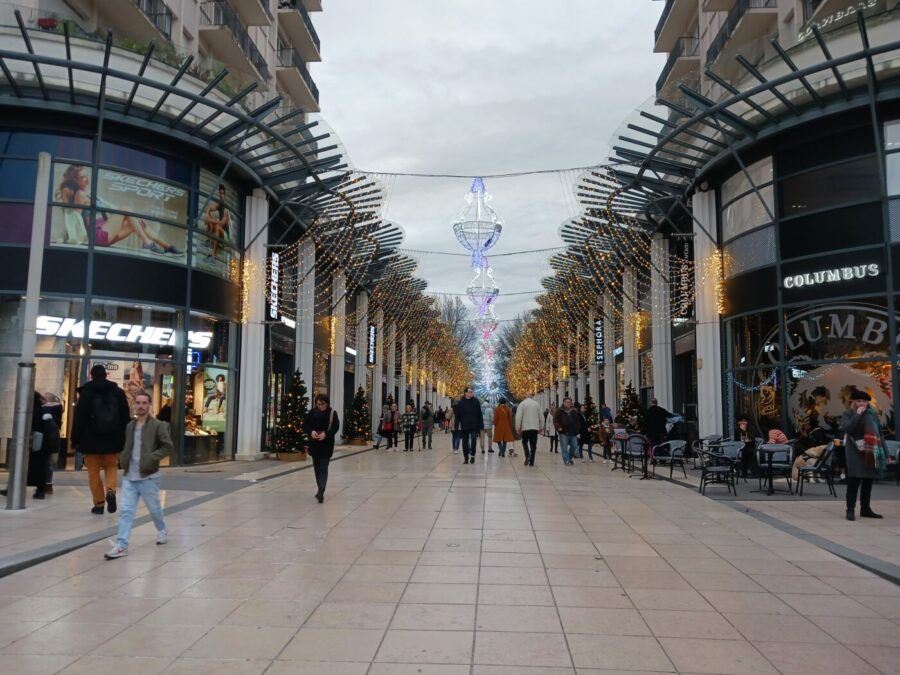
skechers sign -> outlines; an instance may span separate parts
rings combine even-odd
[[[367,343],[367,365],[372,366],[376,364],[377,346],[377,329],[375,324],[368,324]]]
[[[118,343],[146,344],[161,346],[174,346],[176,334],[175,329],[104,321],[90,321],[89,338],[93,340],[102,340]],[[36,335],[47,336],[84,338],[84,321],[68,318],[48,316],[37,316]],[[201,350],[209,348],[213,332],[197,331],[188,331],[188,346],[193,349]]]
[[[841,282],[880,276],[882,267],[876,263],[841,267],[826,270],[788,276],[783,279],[783,287],[788,289],[814,286],[823,284]]]

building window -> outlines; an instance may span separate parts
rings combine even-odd
[[[755,184],[756,188],[773,183],[773,163],[771,157],[767,157],[747,167],[746,172],[740,171],[724,182],[721,189],[721,200],[723,205],[727,205],[739,197],[753,190]]]
[[[769,214],[774,212],[774,192],[772,184],[759,189],[759,192],[751,192],[733,202],[722,210],[722,241],[727,242],[744,233],[768,223],[772,220]]]
[[[726,267],[726,276],[730,278],[747,271],[768,265],[774,264],[776,259],[775,230],[774,226],[769,226],[735,239],[725,246],[724,250],[728,260]]]
[[[822,210],[848,204],[879,200],[881,193],[879,185],[880,179],[876,155],[871,155],[862,158],[839,164],[816,169],[783,179],[780,183],[780,216],[787,217],[808,212]]]

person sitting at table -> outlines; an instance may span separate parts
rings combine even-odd
[[[741,461],[741,473],[744,478],[759,476],[759,465],[755,440],[749,429],[750,421],[748,415],[740,415],[737,419],[737,426],[734,437],[736,441],[740,441],[745,444],[740,453]]]
[[[767,443],[772,444],[788,444],[789,439],[783,431],[779,429],[777,421],[773,419],[768,419],[765,427],[767,431]]]

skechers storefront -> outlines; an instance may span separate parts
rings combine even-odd
[[[900,298],[900,110],[884,108],[874,129],[869,110],[842,114],[804,126],[744,154],[745,167],[731,166],[716,179],[719,238],[726,263],[722,344],[725,432],[731,434],[737,414],[746,413],[761,431],[773,423],[791,434],[835,433],[853,388],[869,392],[890,438],[895,436],[898,331],[896,313]]]
[[[37,326],[36,389],[63,402],[63,437],[70,434],[77,388],[93,365],[104,364],[111,380],[124,389],[130,404],[141,389],[151,394],[153,414],[171,422],[177,450],[172,463],[189,464],[233,458],[239,349],[240,275],[244,194],[241,186],[221,177],[223,166],[182,159],[201,155],[161,142],[135,144],[108,132],[98,144],[88,135],[44,130],[0,128],[0,390],[5,401],[13,402],[22,336],[24,302],[34,206],[40,199],[47,202],[43,272]],[[34,194],[40,152],[48,153],[52,159],[48,194]],[[4,456],[12,431],[12,405],[0,406],[0,450]]]

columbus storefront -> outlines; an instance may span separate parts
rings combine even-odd
[[[60,398],[64,411],[63,435],[68,437],[77,387],[93,364],[104,364],[111,379],[124,389],[130,402],[141,389],[151,394],[154,414],[171,422],[176,443],[175,463],[189,464],[233,457],[239,346],[240,260],[244,191],[211,159],[207,165],[181,159],[192,154],[164,142],[130,144],[110,130],[101,144],[79,133],[6,127],[0,131],[0,294],[0,386],[5,401],[13,400],[23,321],[25,288],[35,202],[47,200],[47,211],[42,286],[37,323],[37,390]],[[39,152],[51,155],[49,193],[35,195]],[[0,437],[4,451],[12,432],[12,406],[0,407]]]
[[[725,259],[724,315],[722,340],[726,430],[732,429],[736,415],[747,413],[761,430],[771,423],[795,434],[838,433],[838,422],[853,388],[869,392],[890,436],[894,436],[897,386],[897,307],[900,302],[897,263],[900,258],[900,124],[898,111],[885,107],[874,128],[868,114],[842,113],[752,149],[753,161],[721,182],[718,190],[719,232]]]

